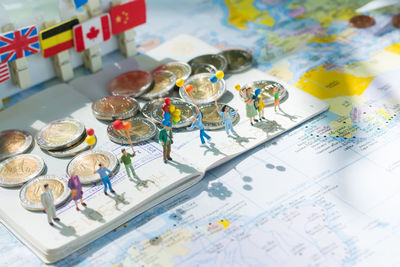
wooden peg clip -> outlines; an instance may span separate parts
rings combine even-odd
[[[9,67],[12,80],[14,84],[16,84],[22,89],[29,87],[31,85],[31,81],[29,71],[27,59],[25,57],[23,58],[17,59],[9,62]],[[9,23],[11,24],[4,25],[2,28],[2,32],[7,32],[16,30],[14,24]]]

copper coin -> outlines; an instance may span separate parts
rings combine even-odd
[[[352,27],[359,28],[366,28],[370,27],[375,24],[375,20],[373,17],[366,15],[358,15],[360,16],[356,16],[352,17],[349,21],[349,23]]]
[[[397,28],[400,29],[400,14],[395,15],[392,19],[392,25]]]
[[[150,89],[153,82],[153,79],[150,73],[145,71],[139,70],[128,72],[120,75],[115,78],[112,81],[109,86],[109,91],[111,95],[118,96],[129,96],[138,97],[146,92]]]

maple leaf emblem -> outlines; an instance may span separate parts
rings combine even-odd
[[[100,32],[100,30],[96,28],[93,26],[92,26],[89,31],[86,35],[87,38],[91,40],[97,38],[97,37]]]

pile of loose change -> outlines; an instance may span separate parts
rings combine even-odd
[[[122,130],[115,130],[112,126],[112,122],[116,120],[122,120],[131,122],[132,128],[129,135],[132,143],[139,143],[153,138],[157,133],[157,126],[161,126],[162,112],[161,108],[164,102],[164,97],[170,97],[172,105],[181,111],[180,121],[173,125],[173,129],[183,128],[191,124],[196,111],[191,98],[192,96],[203,115],[203,120],[206,129],[213,130],[224,128],[224,124],[213,103],[215,99],[219,99],[226,91],[226,85],[223,78],[214,83],[209,80],[220,70],[229,75],[242,72],[251,68],[254,62],[252,54],[245,50],[235,49],[230,49],[217,54],[209,54],[198,56],[186,62],[170,62],[157,67],[153,71],[136,70],[121,74],[111,81],[108,88],[110,95],[97,100],[92,105],[93,114],[98,119],[109,123],[107,130],[108,136],[112,141],[124,145],[129,144],[126,133]],[[271,81],[259,81],[249,85],[252,89],[261,88],[266,104],[273,103],[272,86],[283,86]],[[194,88],[190,98],[185,91],[184,86],[178,87],[175,82],[180,79],[184,80],[184,85],[191,84]],[[233,123],[237,123],[241,118],[237,114]],[[139,98],[142,105],[141,109],[138,102]],[[282,94],[286,94],[286,90],[282,90]],[[227,108],[233,110],[232,106]]]

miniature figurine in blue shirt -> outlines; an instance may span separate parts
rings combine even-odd
[[[196,104],[195,106],[197,111],[197,115],[192,119],[193,122],[191,126],[186,128],[188,129],[186,130],[191,130],[195,128],[195,127],[199,129],[200,131],[200,135],[201,143],[204,144],[205,144],[205,142],[204,138],[206,138],[209,143],[211,139],[211,138],[205,131],[204,124],[203,126],[202,119],[202,114],[199,110]]]
[[[237,114],[237,110],[235,111],[231,111],[229,110],[227,105],[222,106],[222,110],[219,110],[219,105],[218,107],[217,99],[215,99],[215,104],[218,114],[222,117],[222,121],[224,124],[227,135],[229,135],[229,131],[230,129],[231,133],[237,135],[233,128],[233,122],[232,122],[235,115]]]
[[[99,174],[104,185],[104,194],[107,195],[107,185],[112,193],[116,193],[115,192],[112,188],[111,183],[109,178],[109,174],[111,177],[113,174],[112,172],[101,163],[99,165],[99,169],[98,169],[93,173],[97,173]]]

